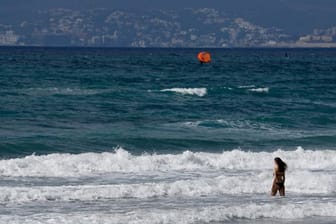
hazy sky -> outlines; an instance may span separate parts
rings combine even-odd
[[[336,26],[336,0],[205,0],[122,0],[118,1],[114,0],[23,0],[0,0],[0,17],[6,16],[15,19],[15,16],[23,16],[31,11],[58,7],[78,9],[101,8],[113,8],[131,10],[142,12],[149,9],[170,9],[193,8],[198,8],[202,7],[215,8],[219,10],[224,11],[233,15],[243,17],[263,26],[276,26],[284,29],[290,32],[309,32],[312,28],[317,27],[326,28],[332,26]]]

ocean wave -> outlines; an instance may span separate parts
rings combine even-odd
[[[203,122],[204,121],[186,121],[188,122],[183,122],[182,125],[188,127],[196,127],[200,126]]]
[[[179,93],[185,95],[196,95],[202,97],[206,95],[207,93],[207,89],[205,88],[172,88],[170,89],[164,89],[160,91],[163,92],[172,92]]]
[[[272,171],[266,171],[253,173],[249,172],[232,173],[223,171],[221,175],[212,177],[202,177],[201,173],[186,180],[181,177],[175,177],[180,179],[171,180],[168,175],[164,181],[156,182],[151,181],[149,176],[146,181],[143,174],[141,178],[145,182],[134,184],[125,183],[115,184],[87,185],[40,186],[19,187],[5,186],[0,187],[0,203],[23,203],[37,201],[89,201],[130,198],[146,199],[151,198],[169,197],[170,198],[215,196],[224,195],[235,195],[240,196],[243,194],[261,194],[265,195],[269,194],[272,180]],[[331,194],[336,193],[336,188],[334,187],[336,183],[334,179],[335,173],[331,173],[300,171],[290,171],[288,175],[286,183],[287,192],[291,194],[309,195],[316,194]],[[163,179],[165,174],[160,174]]]
[[[183,122],[182,125],[188,127],[219,127],[233,129],[240,129],[238,130],[245,129],[249,129],[266,130],[270,131],[276,129],[276,127],[272,127],[272,126],[247,120],[230,120],[219,119],[215,120],[211,120],[191,121]]]
[[[264,93],[268,93],[270,89],[267,87],[263,88],[252,88],[247,90],[251,92]]]
[[[90,89],[74,88],[66,87],[62,88],[58,87],[47,87],[45,88],[31,88],[22,90],[23,93],[29,95],[36,96],[40,96],[59,95],[93,95],[100,94],[106,92],[106,90]]]
[[[267,204],[259,204],[251,202],[243,205],[221,206],[208,206],[188,208],[183,208],[167,210],[157,209],[138,209],[131,212],[121,213],[113,213],[100,211],[90,212],[69,212],[64,214],[60,213],[45,213],[22,216],[20,215],[2,215],[0,218],[0,223],[30,223],[75,223],[112,223],[116,224],[120,223],[140,224],[138,223],[159,224],[179,223],[183,224],[200,223],[216,223],[229,222],[235,220],[268,220],[272,224],[272,220],[283,221],[323,217],[336,218],[336,203],[313,202],[286,204],[279,203]]]
[[[187,151],[181,154],[163,154],[159,155],[153,154],[133,155],[121,148],[117,148],[115,152],[72,154],[53,154],[41,156],[32,155],[27,157],[7,160],[0,160],[0,176],[38,176],[61,177],[90,175],[114,172],[124,172],[163,171],[190,170],[205,170],[209,169],[214,170],[226,169],[237,170],[263,170],[273,168],[273,157],[280,156],[289,164],[289,169],[314,170],[336,170],[336,151],[328,150],[316,150],[318,151],[305,150],[299,147],[296,151],[285,151],[279,150],[272,152],[248,152],[239,150],[227,151],[220,153],[192,152]]]
[[[257,86],[253,85],[241,85],[243,86],[238,86],[239,89],[245,89],[254,88]]]

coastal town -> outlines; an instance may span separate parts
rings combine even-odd
[[[231,16],[211,8],[193,9],[183,9],[179,11],[166,11],[162,10],[150,11],[146,14],[127,11],[104,9],[96,9],[81,11],[59,8],[35,12],[34,16],[21,21],[3,24],[0,21],[0,45],[11,46],[54,46],[97,47],[213,47],[225,48],[230,47],[336,47],[336,26],[326,29],[317,28],[310,33],[302,35],[291,35],[276,27],[262,27],[243,18]]]

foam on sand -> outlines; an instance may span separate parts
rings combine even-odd
[[[202,97],[206,95],[207,93],[207,89],[205,88],[172,88],[170,89],[164,89],[160,91],[163,92],[172,92],[179,93],[185,95],[196,95]]]

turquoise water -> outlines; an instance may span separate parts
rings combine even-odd
[[[175,49],[82,49],[23,48],[0,48],[0,108],[1,114],[0,147],[2,157],[17,157],[33,154],[46,154],[56,152],[69,152],[73,153],[110,151],[117,146],[125,147],[133,153],[152,152],[162,153],[169,152],[181,152],[186,150],[219,152],[238,148],[254,151],[284,149],[291,149],[298,146],[313,149],[335,148],[336,138],[336,114],[335,93],[336,50],[265,50],[261,49],[241,50],[211,50],[213,62],[207,65],[200,65],[196,58],[197,50]],[[161,92],[172,88],[205,88],[207,94],[200,96],[169,91]],[[284,57],[286,51],[290,57]]]
[[[199,50],[193,49],[106,49],[64,48],[2,48],[0,55],[0,223],[135,223],[297,223],[336,223],[336,49],[210,49],[213,59],[211,64],[199,64],[196,57]],[[273,159],[279,155],[289,166],[286,176],[286,198],[269,197],[272,180]]]

